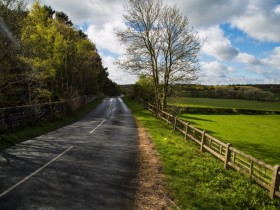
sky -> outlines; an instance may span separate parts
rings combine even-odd
[[[200,38],[204,42],[199,55],[199,61],[200,69],[198,73],[199,78],[197,83],[207,85],[246,84],[280,84],[280,0],[167,0],[162,0],[170,5],[177,5],[183,15],[188,17],[190,24],[198,34]],[[119,84],[133,84],[137,81],[138,77],[118,68],[114,63],[115,59],[124,54],[124,47],[121,46],[114,32],[116,28],[124,27],[123,18],[124,5],[128,2],[126,0],[40,0],[41,4],[50,6],[57,11],[62,11],[66,13],[78,29],[82,29],[96,45],[99,53],[101,55],[104,67],[108,67],[109,78]],[[33,0],[27,0],[28,3],[33,3]]]

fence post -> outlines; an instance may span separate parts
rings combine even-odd
[[[185,139],[186,141],[188,136],[186,135],[188,134],[189,122],[187,122],[185,133]]]
[[[205,129],[202,133],[201,144],[201,148],[199,149],[203,152],[204,151],[203,146],[205,143],[205,131],[206,133]]]
[[[275,165],[274,168],[273,172],[272,183],[271,185],[269,194],[270,198],[274,198],[275,196],[275,192],[278,191],[279,191],[279,185],[280,179],[279,181],[280,177],[279,178],[280,174],[279,176],[280,168],[280,166],[279,165]]]
[[[176,131],[177,121],[177,115],[174,120],[174,131]]]
[[[254,164],[252,160],[251,159],[250,166],[250,170],[249,173],[251,179],[252,177]]]
[[[167,124],[171,123],[170,122],[170,114],[168,112]]]
[[[145,110],[149,109],[147,107],[147,101],[146,103],[143,99],[143,106]]]
[[[157,107],[156,112],[156,117],[161,119],[161,112]]]
[[[219,150],[220,155],[222,155],[222,145],[220,145]]]
[[[226,146],[225,158],[224,162],[224,166],[225,170],[228,170],[229,169],[228,164],[228,163],[230,160],[231,156],[231,152],[229,148],[231,147],[231,145],[229,142]]]

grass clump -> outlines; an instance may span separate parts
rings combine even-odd
[[[174,196],[177,203],[182,209],[271,209],[280,209],[280,199],[271,200],[268,196],[268,192],[246,177],[234,171],[224,171],[223,164],[208,153],[204,153],[200,152],[198,147],[192,141],[185,141],[182,135],[172,130],[172,128],[156,118],[150,113],[144,110],[138,105],[133,102],[126,100],[140,126],[145,127],[149,133],[155,145],[156,149],[160,155],[168,187]]]
[[[90,111],[100,103],[102,99],[97,99],[87,104],[76,111],[70,115],[62,117],[56,120],[45,120],[39,121],[35,124],[37,125],[28,126],[23,128],[0,134],[0,150],[16,144],[33,138],[47,133],[62,127],[70,124],[74,122]]]

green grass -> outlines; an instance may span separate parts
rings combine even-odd
[[[223,108],[242,109],[260,110],[273,111],[280,111],[280,102],[266,102],[247,100],[227,99],[223,99],[203,98],[188,98],[185,97],[181,98],[169,98],[168,100],[169,104],[174,105],[176,105],[186,107],[186,106],[191,107],[206,107]]]
[[[270,164],[280,164],[280,138],[279,134],[280,128],[280,115],[214,115],[184,114],[180,116],[183,120],[188,121],[196,127],[206,131],[213,136],[226,143],[231,143],[235,147],[246,153],[251,155],[261,160]]]
[[[208,153],[203,153],[199,151],[199,147],[191,141],[185,141],[183,136],[179,133],[175,132],[171,128],[161,121],[153,117],[151,113],[142,109],[138,104],[125,100],[133,112],[136,119],[141,127],[145,127],[149,132],[156,149],[159,153],[167,183],[169,189],[173,195],[178,206],[182,209],[213,209],[217,210],[222,209],[280,209],[280,200],[271,200],[268,196],[268,192],[246,177],[232,170],[224,171],[222,163]]]
[[[276,99],[280,100],[280,93],[274,93]]]
[[[55,121],[42,121],[35,124],[37,125],[31,126],[30,126],[0,135],[0,150],[21,142],[22,142],[47,133],[67,125],[74,122],[87,113],[95,107],[100,103],[102,99],[99,99],[89,103],[78,110],[72,114]]]

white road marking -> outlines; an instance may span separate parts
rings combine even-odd
[[[112,111],[112,109],[110,109],[109,114],[108,112],[107,117],[109,117],[111,115]]]
[[[90,134],[91,134],[101,126],[106,120],[103,120],[96,128],[91,131],[90,130]]]
[[[71,146],[59,155],[41,167],[28,176],[23,179],[19,182],[8,189],[2,193],[0,194],[0,198],[2,197],[17,187],[25,182],[33,176],[35,175],[45,168],[58,159],[73,148],[73,146]]]

